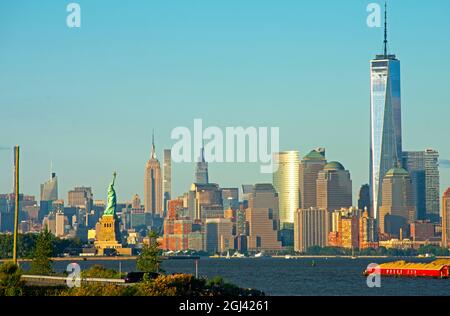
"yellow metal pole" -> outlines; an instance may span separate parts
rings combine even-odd
[[[14,148],[15,166],[15,204],[14,230],[13,253],[13,261],[17,266],[17,242],[18,236],[19,214],[19,146],[15,146]]]

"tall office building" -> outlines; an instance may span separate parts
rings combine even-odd
[[[55,216],[55,236],[57,237],[61,237],[65,235],[65,227],[67,223],[67,218],[64,214],[63,212],[57,212]]]
[[[341,247],[350,249],[355,248],[363,249],[368,248],[378,248],[378,233],[375,219],[370,216],[367,210],[363,211],[354,207],[347,209],[344,208],[333,212],[331,217],[332,217],[331,233],[329,235],[329,246]]]
[[[413,194],[417,212],[417,218],[420,220],[428,219],[437,224],[440,220],[440,185],[439,166],[438,162],[439,158],[439,154],[436,150],[428,149],[424,151],[413,151],[403,152],[402,160],[403,166],[409,173],[411,177]]]
[[[205,159],[204,151],[204,147],[201,147],[201,152],[196,165],[195,178],[195,183],[200,184],[207,184],[209,183],[208,172],[208,164]]]
[[[376,221],[373,217],[371,217],[369,212],[366,209],[361,215],[359,219],[359,249],[372,248],[378,248],[378,232],[377,228]]]
[[[428,149],[425,152],[424,164],[425,166],[426,190],[425,194],[426,198],[426,218],[430,220],[435,223],[440,223],[440,186],[439,163],[439,154],[436,150]]]
[[[167,204],[170,199],[171,201],[172,184],[172,180],[171,159],[171,149],[165,149],[163,153],[163,192],[164,202],[163,200],[164,208],[164,212],[166,215],[168,206]]]
[[[220,218],[210,218],[206,219],[204,227],[205,229],[204,244],[204,250],[209,253],[215,253],[217,252],[222,253],[232,249],[234,249],[233,224],[232,219]]]
[[[72,190],[68,192],[68,206],[71,207],[80,208],[84,208],[88,211],[92,210],[93,204],[93,196],[92,189],[91,187],[87,187],[81,186],[83,187],[76,187]],[[54,208],[53,206],[53,210],[57,210]]]
[[[370,192],[370,186],[367,184],[363,184],[365,185],[362,185],[359,192],[358,201],[358,209],[363,210],[367,210],[369,215],[370,214],[371,214]]]
[[[57,178],[56,173],[52,172],[51,173],[51,178],[47,181],[45,183],[41,184],[40,196],[40,200],[43,201],[54,201],[58,199],[58,189]]]
[[[283,228],[287,223],[287,226],[293,226],[295,213],[299,207],[299,200],[300,196],[299,187],[299,151],[287,151],[274,154],[274,161],[276,165],[276,171],[273,175],[273,186],[278,193],[279,203],[280,224]]]
[[[379,210],[379,224],[380,232],[398,237],[400,236],[400,229],[405,234],[408,230],[408,224],[412,222],[416,219],[416,211],[412,191],[412,186],[410,177],[407,171],[402,168],[393,168],[387,172],[383,180],[382,203]]]
[[[299,172],[300,172],[299,176],[300,186],[299,184],[300,196],[300,209],[307,209],[317,206],[317,188],[316,183],[319,172],[323,169],[327,162],[325,156],[325,149],[316,149],[313,150],[303,158],[300,164]]]
[[[326,247],[330,223],[329,214],[325,209],[308,208],[310,209],[300,209],[296,212],[294,220],[294,250],[300,252],[304,252],[308,250],[308,248],[315,246]]]
[[[382,181],[387,171],[395,167],[398,162],[401,162],[402,147],[401,104],[400,62],[395,55],[388,54],[387,43],[387,13],[385,13],[384,53],[375,57],[371,62],[370,68],[371,76],[371,93],[370,98],[371,102],[370,117],[370,180],[373,215],[377,218],[380,205],[382,205]]]
[[[193,219],[202,220],[213,217],[223,216],[223,208],[222,193],[218,185],[211,183],[205,184],[201,184],[193,183],[188,194],[187,202],[188,210],[188,216]]]
[[[134,209],[139,209],[141,206],[141,200],[138,194],[135,194],[132,199],[131,204],[131,208]]]
[[[349,171],[345,169],[341,163],[337,162],[330,162],[324,166],[324,169],[318,173],[317,186],[317,208],[321,209],[325,209],[330,212],[344,208],[352,207],[352,182]]]
[[[450,247],[450,188],[448,188],[444,194],[442,200],[442,247]]]
[[[225,210],[231,209],[235,211],[239,208],[239,189],[237,188],[222,188],[221,191],[222,192],[223,208]]]
[[[145,212],[155,214],[162,216],[163,215],[162,196],[162,181],[160,163],[156,156],[155,146],[154,141],[154,134],[152,137],[152,147],[150,159],[147,162],[145,167],[144,184],[144,204]]]
[[[58,183],[56,175],[54,172],[51,172],[51,176],[49,180],[44,183],[40,187],[40,205],[38,218],[41,222],[45,216],[49,214],[50,211],[52,211],[52,203],[58,199]]]
[[[425,166],[424,151],[415,151],[413,152],[409,151],[402,153],[402,163],[403,167],[407,170],[410,176],[412,185],[412,192],[413,198],[417,213],[417,219],[422,220],[426,219],[426,179]]]
[[[272,251],[277,251],[282,249],[281,241],[279,241],[278,234],[279,225],[278,208],[278,194],[271,184],[256,184],[253,189],[253,193],[250,195],[249,200],[248,207],[245,211],[246,223],[248,239],[247,245],[249,250],[254,251],[259,251],[263,250]]]

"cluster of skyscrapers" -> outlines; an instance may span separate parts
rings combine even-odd
[[[150,156],[145,165],[143,203],[137,194],[127,203],[118,204],[118,214],[124,243],[137,246],[150,228],[161,233],[161,247],[168,251],[194,250],[212,253],[234,250],[241,252],[277,252],[287,248],[303,252],[314,246],[331,246],[347,248],[375,248],[379,246],[413,247],[427,243],[436,243],[448,248],[450,244],[450,189],[444,194],[440,208],[439,155],[436,150],[404,151],[402,143],[402,122],[400,61],[387,51],[387,24],[385,24],[384,53],[376,56],[370,63],[370,160],[369,183],[361,186],[357,207],[353,206],[351,173],[340,162],[327,160],[325,148],[315,148],[302,158],[297,150],[274,153],[276,167],[272,183],[251,184],[233,188],[224,188],[210,181],[208,166],[202,147],[196,166],[193,183],[187,192],[175,198],[172,193],[172,162],[170,149],[163,150],[163,166],[158,159],[153,136]],[[58,179],[52,171],[50,179],[41,185],[40,204],[31,196],[20,196],[20,231],[38,231],[44,224],[58,237],[78,237],[85,241],[93,240],[95,234],[94,229],[105,207],[104,201],[94,199],[91,187],[77,187],[68,192],[67,205],[58,196]],[[13,195],[0,195],[0,228],[1,232],[12,231]]]

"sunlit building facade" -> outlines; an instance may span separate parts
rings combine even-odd
[[[443,196],[442,203],[442,247],[450,247],[450,188],[448,188],[444,194]]]
[[[299,207],[299,200],[300,196],[299,185],[299,168],[300,160],[298,151],[287,151],[274,154],[274,160],[277,168],[275,173],[273,175],[273,186],[278,193],[279,203],[279,213],[280,223],[282,227],[286,224],[294,224],[294,215]]]
[[[370,180],[373,210],[375,219],[378,217],[378,211],[379,207],[382,203],[382,182],[386,172],[396,166],[396,164],[401,162],[402,148],[401,115],[401,97],[400,74],[400,62],[395,55],[385,55],[378,55],[375,59],[371,61],[371,94],[370,98],[371,102],[370,147]]]
[[[171,199],[172,181],[171,155],[171,150],[169,149],[165,149],[163,153],[163,204],[164,212],[166,215],[168,205],[167,204],[170,199]]]
[[[162,200],[163,196],[162,189],[162,177],[161,172],[160,163],[156,156],[155,146],[153,139],[152,145],[152,149],[150,158],[147,162],[145,167],[144,182],[144,207],[146,213],[156,214],[162,216],[163,214],[163,205]]]

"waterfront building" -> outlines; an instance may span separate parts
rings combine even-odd
[[[360,247],[360,229],[361,231],[360,223],[361,211],[355,208],[342,208],[331,213],[331,221],[332,223],[331,228],[331,232],[329,235],[328,242],[329,246],[340,247],[348,249],[354,249]]]
[[[188,239],[189,250],[198,251],[202,251],[203,249],[203,233],[200,231],[193,231],[193,232],[189,234]]]
[[[379,246],[388,249],[395,249],[404,250],[413,249],[414,247],[414,242],[408,238],[402,239],[393,238],[388,240],[379,241]]]
[[[310,208],[308,209],[300,209],[296,212],[294,220],[294,250],[298,252],[306,252],[309,248],[314,246],[325,247],[327,243],[330,222],[329,217],[329,213],[324,209]]]
[[[383,180],[387,172],[401,162],[402,148],[401,96],[400,71],[400,61],[392,54],[388,54],[387,25],[387,13],[386,11],[385,22],[384,49],[383,54],[377,55],[370,63],[370,180],[372,207],[375,220],[378,216],[379,207],[383,204],[382,197],[382,190]]]
[[[434,239],[435,239],[436,232],[435,234],[436,229],[435,228],[436,224],[432,223],[429,221],[415,221],[411,223],[410,224],[410,239],[414,240],[413,241],[413,242],[420,241],[430,241]]]
[[[321,209],[325,209],[329,212],[343,208],[347,208],[352,206],[352,182],[349,171],[345,169],[341,163],[337,162],[330,162],[325,165],[323,169],[318,174],[317,183],[317,208]]]
[[[410,177],[407,171],[402,168],[393,168],[387,172],[383,180],[382,204],[379,210],[379,226],[381,234],[389,234],[396,237],[400,237],[400,231],[404,232],[404,233],[408,231],[408,224],[412,222],[416,219],[416,211],[412,194],[412,186]]]
[[[317,206],[317,188],[316,181],[317,183],[318,173],[323,169],[327,162],[325,156],[325,151],[322,147],[318,149],[314,149],[303,158],[300,164],[299,171],[299,179],[300,183],[299,187],[300,193],[300,209],[307,209]]]
[[[204,229],[205,229],[204,250],[209,253],[223,253],[235,248],[234,247],[233,224],[232,219],[218,218],[206,218]]]
[[[372,248],[378,248],[378,230],[376,220],[372,217],[367,209],[365,209],[359,219],[359,249]]]
[[[278,194],[275,189],[271,184],[256,184],[253,188],[253,193],[249,196],[248,207],[245,211],[248,240],[247,245],[249,251],[259,251],[263,250],[270,251],[277,251],[282,249],[281,242],[278,237],[279,225],[278,198]]]
[[[450,188],[448,188],[445,192],[442,199],[442,247],[446,247],[450,248]]]
[[[244,203],[240,203],[239,208],[240,209],[236,210],[236,235],[246,235],[247,230],[246,229],[246,209],[248,206],[249,205],[244,205]]]
[[[300,191],[299,190],[299,151],[287,151],[274,154],[274,162],[276,170],[273,174],[273,186],[278,193],[279,205],[279,214],[280,224],[283,229],[286,224],[293,229],[294,217],[295,212],[298,210],[299,206]]]
[[[156,156],[156,153],[154,139],[154,134],[152,137],[152,148],[150,158],[147,162],[145,167],[144,184],[144,204],[145,212],[158,215],[161,217],[163,216],[162,194],[162,181],[160,163]]]

